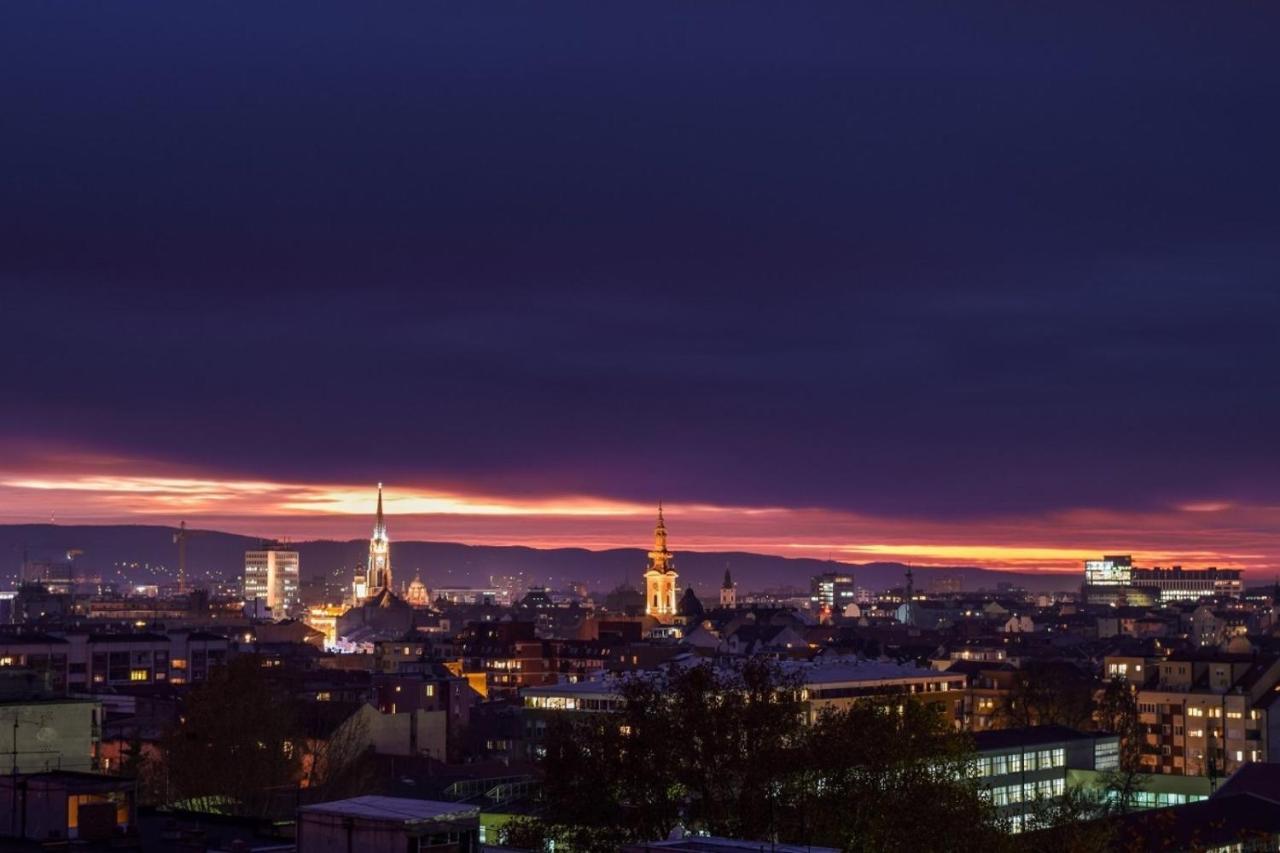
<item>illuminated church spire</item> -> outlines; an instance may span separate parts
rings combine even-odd
[[[659,501],[657,522],[654,532],[654,549],[649,553],[650,561],[650,569],[656,569],[663,572],[674,569],[672,555],[667,546],[667,534],[661,501]]]
[[[648,567],[645,574],[646,592],[646,614],[667,622],[677,614],[676,592],[678,575],[675,570],[673,555],[668,548],[667,535],[661,502],[659,502],[657,523],[654,532],[654,547],[648,554]]]
[[[383,509],[382,483],[379,482],[375,525],[370,543],[367,567],[367,581],[366,594],[371,597],[384,589],[392,589],[392,573],[389,550],[389,543]]]

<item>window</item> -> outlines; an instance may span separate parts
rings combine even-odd
[[[1119,769],[1119,741],[1098,741],[1095,746],[1095,770],[1101,771]]]
[[[130,682],[135,682],[148,681],[150,678],[150,671],[146,669],[135,669],[130,671],[129,678]]]
[[[1187,708],[1187,716],[1196,717],[1204,717],[1204,708],[1194,706]]]

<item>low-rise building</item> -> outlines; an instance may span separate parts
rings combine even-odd
[[[1027,825],[1037,801],[1061,797],[1066,792],[1069,770],[1115,770],[1119,761],[1119,737],[1104,733],[1088,733],[1062,726],[1048,725],[974,733],[976,772],[992,801],[1016,833]]]
[[[346,853],[356,850],[366,853],[403,853],[407,850],[438,848],[456,853],[473,853],[479,850],[479,811],[477,807],[459,803],[377,796],[363,796],[350,799],[305,806],[298,810],[297,829],[297,853]]]

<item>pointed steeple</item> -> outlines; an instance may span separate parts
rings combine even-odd
[[[660,499],[658,506],[658,513],[657,522],[654,533],[655,537],[654,552],[667,553],[667,533],[663,513],[662,503]]]
[[[733,589],[733,584],[727,563],[726,566],[722,588],[725,589]]]
[[[372,596],[377,591],[381,589],[392,590],[392,577],[388,538],[383,507],[383,484],[379,482],[375,525],[370,542],[369,559],[366,570],[368,594]]]

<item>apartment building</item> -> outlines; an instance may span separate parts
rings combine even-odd
[[[1269,744],[1280,735],[1280,709],[1275,700],[1280,674],[1280,655],[1211,652],[1176,654],[1148,665],[1153,668],[1137,692],[1139,722],[1143,728],[1142,759],[1145,772],[1218,778],[1228,775],[1247,763],[1270,760]]]
[[[226,637],[200,631],[172,631],[164,633],[139,631],[116,633],[72,633],[61,634],[26,632],[0,635],[0,667],[22,668],[47,675],[54,690],[65,693],[94,692],[116,687],[144,684],[183,683],[203,681],[212,669],[226,662],[229,643]]]

